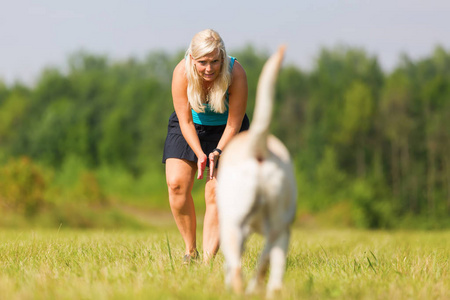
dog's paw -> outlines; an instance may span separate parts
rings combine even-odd
[[[266,299],[272,299],[279,298],[280,294],[281,296],[282,286],[280,285],[276,285],[278,286],[271,286],[273,287],[268,286],[266,294]]]
[[[230,269],[232,268],[228,269],[225,278],[225,284],[227,288],[228,289],[232,289],[233,292],[237,294],[242,294],[244,290],[244,285],[242,276],[240,268]]]
[[[256,279],[257,278],[253,278],[249,283],[246,289],[246,294],[249,295],[255,294],[259,294],[263,292],[263,285],[261,281]]]
[[[237,276],[239,277],[233,278],[232,285],[232,286],[234,293],[239,294],[243,294],[244,288],[244,286],[243,281],[241,276]]]

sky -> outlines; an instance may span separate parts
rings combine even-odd
[[[322,47],[331,48],[340,45],[362,48],[371,56],[376,56],[385,72],[391,70],[399,63],[400,54],[405,54],[415,60],[430,56],[437,45],[442,45],[448,52],[450,48],[450,0],[307,0],[248,1],[243,0],[211,1],[183,0],[0,0],[0,79],[7,84],[19,81],[32,85],[45,67],[64,67],[70,54],[83,49],[93,54],[106,55],[112,59],[140,58],[155,50],[162,50],[172,53],[186,49],[194,34],[206,28],[212,28],[220,33],[230,54],[250,44],[263,51],[272,52],[281,44],[287,44],[286,62],[296,64],[299,68],[307,70],[312,68]]]

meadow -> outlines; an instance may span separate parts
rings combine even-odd
[[[61,228],[52,230],[38,229],[34,230],[0,229],[0,299],[242,299],[227,291],[223,283],[223,257],[220,252],[212,264],[208,265],[199,264],[188,266],[181,265],[183,250],[181,238],[173,225],[169,223],[161,226],[142,230],[74,230]],[[384,231],[311,229],[295,227],[293,231],[283,291],[277,299],[450,299],[450,231]],[[247,250],[243,260],[243,269],[246,279],[250,277],[255,266],[263,241],[259,236],[252,236],[245,246]],[[249,299],[260,299],[262,295],[255,295]],[[201,236],[198,241],[201,246]]]

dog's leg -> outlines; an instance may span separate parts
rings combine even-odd
[[[226,230],[221,230],[221,245],[223,254],[224,254],[226,265],[225,283],[228,288],[232,288],[234,292],[239,294],[243,292],[243,281],[241,269],[241,257],[243,249],[244,237],[241,230],[235,225],[231,224],[231,222],[226,222],[229,223],[223,226]]]
[[[249,283],[247,287],[246,293],[249,294],[257,293],[262,287],[263,285],[264,279],[268,269],[270,257],[270,251],[272,246],[269,240],[268,240],[262,252],[258,262],[257,269],[254,276],[250,282]]]
[[[270,251],[270,269],[271,267],[267,289],[267,297],[272,298],[276,292],[280,291],[282,287],[282,282],[285,271],[286,265],[286,258],[288,247],[290,235],[289,229],[284,230],[286,231],[281,232],[277,239],[274,241],[272,249]]]

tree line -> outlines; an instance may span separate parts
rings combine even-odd
[[[334,212],[353,225],[372,228],[395,227],[401,221],[413,223],[419,221],[427,227],[449,227],[450,200],[450,53],[438,45],[430,56],[416,61],[404,55],[400,57],[397,66],[390,72],[383,71],[376,56],[370,55],[363,49],[346,46],[321,49],[310,71],[303,70],[295,65],[284,65],[278,81],[272,130],[287,146],[295,160],[299,192],[299,206],[311,213]],[[69,159],[77,158],[88,169],[94,170],[106,166],[116,167],[137,179],[149,171],[164,177],[161,161],[168,117],[173,110],[171,95],[171,72],[184,53],[151,52],[146,57],[113,60],[105,56],[79,51],[68,57],[67,66],[44,69],[35,84],[30,86],[19,82],[9,85],[0,82],[0,164],[5,165],[9,160],[24,156],[48,168],[58,170]],[[249,45],[232,53],[246,69],[249,85],[249,103],[247,112],[251,120],[258,77],[268,54]]]

